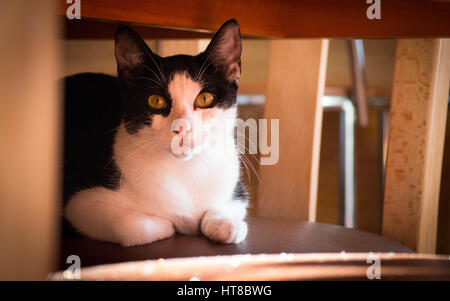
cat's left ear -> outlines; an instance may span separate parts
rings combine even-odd
[[[211,41],[205,52],[208,59],[210,59],[215,67],[223,72],[226,78],[230,82],[237,82],[241,74],[241,57],[242,47],[240,29],[239,25],[235,19],[231,19],[222,25]]]

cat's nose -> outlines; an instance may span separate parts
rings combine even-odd
[[[183,126],[180,126],[176,129],[172,131],[176,134],[184,134],[184,130]]]
[[[183,135],[187,133],[191,130],[191,125],[189,120],[182,118],[181,119],[177,119],[172,123],[171,128],[172,132],[176,134],[180,134]]]
[[[189,128],[185,126],[179,125],[181,126],[179,126],[173,130],[172,130],[175,134],[179,134],[183,135],[188,132],[189,132]]]

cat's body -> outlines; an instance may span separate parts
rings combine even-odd
[[[234,121],[236,117],[236,103],[237,82],[240,72],[240,40],[239,27],[235,21],[228,21],[219,31],[205,52],[196,56],[178,56],[162,58],[152,53],[141,39],[130,28],[120,27],[116,35],[116,54],[119,78],[97,74],[83,74],[66,78],[66,119],[64,197],[68,201],[65,207],[65,216],[76,229],[91,238],[118,243],[128,246],[148,243],[172,236],[175,231],[186,234],[202,233],[213,240],[225,243],[235,243],[243,240],[248,232],[245,220],[247,201],[245,189],[240,181],[240,164],[234,140]],[[225,142],[223,152],[206,152],[209,140],[216,141],[221,128],[220,141]],[[190,153],[182,147],[191,143],[195,152]],[[195,124],[198,113],[202,113],[199,124]],[[200,132],[202,139],[194,140]]]

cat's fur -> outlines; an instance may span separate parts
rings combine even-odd
[[[180,55],[164,58],[153,53],[137,33],[125,26],[120,26],[116,34],[115,51],[118,68],[118,78],[99,74],[82,74],[66,78],[65,89],[66,94],[64,196],[66,202],[64,216],[78,231],[91,238],[131,246],[149,243],[172,236],[176,232],[187,234],[202,233],[212,240],[224,243],[238,243],[246,237],[247,225],[245,221],[247,202],[246,190],[240,181],[240,165],[234,139],[234,123],[225,122],[236,118],[236,102],[237,84],[240,74],[241,39],[238,23],[231,19],[220,28],[205,51],[196,56]],[[222,137],[227,143],[228,151],[223,153],[205,153],[198,143],[199,153],[175,155],[171,150],[171,140],[176,136],[192,142],[193,133],[200,130],[193,125],[194,114],[202,111],[202,137],[219,140],[214,122],[229,125]],[[210,107],[205,109],[195,107],[194,102],[197,96],[205,91],[214,94],[214,100]],[[152,94],[162,95],[169,104],[163,111],[152,110],[147,101]],[[181,119],[191,124],[181,123],[173,127],[174,122]]]

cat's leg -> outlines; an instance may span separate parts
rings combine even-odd
[[[244,219],[246,215],[247,202],[240,200],[232,200],[232,201],[224,203],[218,206],[213,207],[206,211],[201,221],[201,230],[203,234],[212,240],[223,243],[238,243],[245,239],[247,232],[247,224]]]
[[[123,194],[104,188],[98,187],[81,191],[72,197],[65,207],[65,216],[74,227],[82,233],[91,238],[104,241],[118,243],[124,246],[130,246],[146,244],[172,236],[175,232],[173,225],[170,221],[157,217],[148,215],[133,209],[119,205],[127,203]]]

